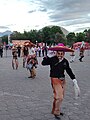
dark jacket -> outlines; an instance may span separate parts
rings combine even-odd
[[[68,75],[69,75],[71,79],[75,79],[75,76],[72,71],[69,65],[69,64],[68,60],[64,58],[60,63],[59,60],[57,56],[55,56],[50,58],[48,57],[44,57],[42,63],[42,65],[46,66],[44,65],[50,65],[50,77],[59,78],[65,78],[65,73],[64,75],[65,69]]]
[[[27,56],[29,52],[27,47],[24,47],[23,49],[23,53],[26,57]]]

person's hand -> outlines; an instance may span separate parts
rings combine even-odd
[[[56,52],[54,51],[50,51],[49,49],[47,56],[50,58],[56,55]]]
[[[76,79],[73,79],[73,83],[75,95],[75,99],[77,99],[80,95],[80,88],[79,87]]]

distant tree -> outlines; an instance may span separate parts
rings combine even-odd
[[[51,29],[52,39],[55,44],[62,42],[66,42],[63,40],[65,39],[64,36],[63,32],[59,26],[52,26]]]
[[[31,42],[36,43],[37,37],[38,36],[37,33],[38,33],[37,30],[31,30],[29,33],[29,36],[28,40],[29,38]]]
[[[84,33],[87,33],[88,30],[86,29],[85,28]]]
[[[70,32],[69,34],[65,36],[63,32],[59,26],[47,26],[45,27],[44,27],[40,30],[36,31],[38,30],[31,30],[27,32],[28,31],[24,31],[24,33],[22,33],[15,31],[10,35],[11,40],[29,40],[34,43],[36,43],[37,40],[38,43],[43,42],[49,44],[47,45],[61,43],[67,44],[71,46],[74,42],[81,41],[86,41],[90,42],[90,29],[88,30],[83,30],[85,31],[81,33],[77,33],[75,34],[74,32]],[[2,37],[3,39],[1,40],[5,41],[8,41],[8,38],[4,39],[6,38]]]
[[[2,37],[2,43],[6,42],[4,43],[8,44],[8,36],[6,35]]]
[[[76,37],[74,32],[70,32],[67,36],[66,34],[67,42],[67,44],[71,46],[75,41],[76,43]]]
[[[48,43],[49,44],[50,39],[51,31],[50,27],[45,27],[42,29],[43,37],[43,41],[44,43]]]
[[[85,31],[84,31],[86,39],[86,41],[90,43],[90,29],[89,29]]]
[[[65,42],[66,39],[64,35],[65,34],[60,34],[58,31],[55,35],[55,39],[56,45],[58,43],[62,43],[66,44],[66,40]]]
[[[43,32],[40,30],[38,30],[37,35],[37,42],[39,43],[43,42]]]
[[[60,42],[66,42],[64,40],[65,38],[63,33],[60,27],[58,26],[47,26],[49,27],[45,27],[42,29],[43,37],[43,42],[46,42],[48,44],[56,44]]]
[[[21,32],[14,31],[10,36],[11,40],[21,40],[25,39],[25,38],[24,34],[20,33]]]
[[[58,26],[52,26],[51,28],[51,32],[52,34],[56,34],[58,31],[60,34],[64,34],[63,33],[60,27]]]
[[[77,33],[76,36],[77,41],[75,42],[80,42],[85,41],[85,33],[79,32],[81,33]]]

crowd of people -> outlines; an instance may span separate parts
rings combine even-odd
[[[12,60],[12,68],[14,69],[18,69],[19,64],[18,59],[20,57],[22,57],[23,65],[22,64],[23,68],[27,68],[28,71],[29,69],[30,74],[28,78],[35,78],[36,74],[36,70],[38,62],[37,56],[38,57],[42,57],[47,56],[48,48],[45,46],[42,47],[33,45],[24,45],[22,48],[19,44],[19,46],[13,46],[11,50],[12,50],[12,57],[13,55]]]
[[[32,78],[34,79],[36,75],[36,70],[38,63],[38,57],[43,57],[42,62],[41,61],[42,66],[49,65],[50,67],[50,74],[51,84],[53,91],[53,101],[52,112],[51,112],[55,117],[55,118],[59,119],[61,114],[63,116],[64,114],[61,110],[61,106],[64,96],[66,85],[66,81],[65,74],[64,72],[66,71],[68,75],[69,75],[72,80],[75,92],[76,97],[78,97],[80,94],[80,89],[78,85],[78,82],[76,78],[74,73],[69,64],[69,61],[72,63],[75,59],[75,50],[72,45],[72,48],[71,46],[72,51],[70,55],[72,59],[68,60],[65,58],[65,51],[61,50],[58,50],[52,53],[54,53],[51,57],[50,54],[48,51],[48,47],[47,46],[39,47],[41,46],[36,46],[30,45],[32,46],[24,45],[23,47],[19,46],[13,46],[12,49],[12,68],[17,70],[19,66],[19,63],[18,58],[21,57],[22,57],[23,65],[22,63],[23,68],[27,68],[25,69],[29,70],[30,76],[29,74],[28,78]],[[83,46],[79,48],[79,56],[81,57],[77,59],[81,62],[83,62],[84,54],[84,52],[85,50]],[[3,50],[1,46],[0,47],[0,55],[2,58],[3,54]]]
[[[24,45],[23,47],[19,46],[21,45],[15,46],[16,45],[12,46],[11,51],[12,49],[12,68],[14,69],[18,69],[19,65],[18,58],[22,57],[23,59],[22,58],[23,64],[23,68],[27,68],[28,71],[29,69],[30,74],[28,78],[35,78],[36,74],[36,70],[38,62],[37,56],[38,57],[45,57],[49,54],[48,50],[48,46],[44,46],[32,45],[33,46]],[[80,55],[79,61],[82,62],[84,61],[82,60],[84,57],[84,50],[85,52],[83,45],[80,49],[79,47],[79,57]],[[71,63],[75,61],[75,50],[72,45],[71,48],[73,51],[72,53],[71,51],[70,57],[71,55],[70,61]],[[3,56],[3,46],[0,46],[0,55],[2,59]]]

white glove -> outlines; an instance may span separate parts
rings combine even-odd
[[[47,56],[50,58],[56,55],[56,52],[54,51],[50,51],[49,49]]]
[[[75,99],[77,99],[80,95],[80,89],[77,83],[77,80],[75,79],[73,79],[73,83],[75,95]]]

